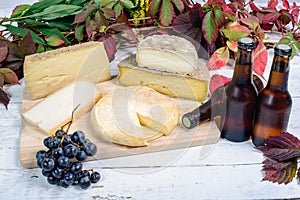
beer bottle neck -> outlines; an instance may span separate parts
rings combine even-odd
[[[273,61],[269,79],[267,86],[269,88],[275,90],[283,91],[287,91],[288,90],[288,86],[289,66],[289,56],[275,55]]]
[[[253,54],[252,50],[247,50],[239,49],[236,60],[235,65],[234,72],[233,76],[232,81],[235,81],[237,83],[246,83],[253,82],[252,76],[253,62],[252,57],[253,59]]]

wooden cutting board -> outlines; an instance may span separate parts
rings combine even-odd
[[[161,137],[153,141],[149,141],[149,146],[145,147],[127,147],[111,143],[106,141],[96,134],[90,120],[90,113],[87,113],[72,124],[69,133],[71,133],[76,130],[81,130],[85,132],[87,138],[97,145],[98,149],[97,154],[88,160],[97,160],[139,154],[183,148],[186,148],[203,145],[216,143],[220,137],[220,132],[215,122],[213,121],[204,123],[191,130],[184,129],[180,124],[174,129],[170,135]],[[20,141],[20,156],[21,164],[26,168],[32,168],[37,167],[35,156],[36,152],[45,148],[43,145],[43,139],[48,136],[47,134],[23,120]],[[195,108],[199,103],[194,101],[174,99],[181,113],[185,113]],[[97,84],[101,89],[103,96],[110,92],[112,92],[116,86],[116,79],[111,79],[113,80]],[[26,110],[41,100],[31,101],[25,87],[23,99],[23,110]]]

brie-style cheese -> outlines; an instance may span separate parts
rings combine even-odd
[[[151,69],[186,75],[194,75],[197,69],[195,69],[198,65],[198,57],[197,52],[193,44],[186,39],[177,36],[163,35],[153,35],[141,40],[137,47],[136,60],[139,66],[144,67]]]
[[[23,114],[23,118],[29,123],[39,128],[43,131],[49,134],[54,134],[56,130],[60,129],[62,125],[65,124],[71,120],[72,113],[75,108],[77,109],[74,111],[73,120],[79,119],[78,118],[89,111],[92,107],[101,97],[101,93],[98,88],[96,84],[85,80],[80,80],[73,83],[63,88],[48,96],[43,100],[27,110]]]
[[[209,78],[210,80],[209,72],[205,65],[198,62],[198,67],[196,68],[196,72],[194,76],[180,75],[175,73],[165,72],[157,70],[152,70],[138,65],[135,59],[135,55],[132,55],[119,63],[118,66],[119,73],[118,78],[118,83],[125,86],[146,86],[151,88],[163,94],[167,95],[171,97],[184,98],[199,101],[203,101],[206,99],[208,92]]]
[[[168,135],[174,129],[178,122],[179,113],[177,107],[174,102],[167,97],[158,93],[150,88],[144,87],[117,87],[115,91],[103,97],[94,107],[91,113],[91,116],[95,129],[100,135],[104,139],[113,143],[129,146],[148,146],[148,141],[153,140],[163,135]]]
[[[30,55],[25,57],[24,66],[24,78],[27,90],[30,96],[34,100],[44,97],[73,82],[76,80],[88,80],[96,83],[110,79],[110,73],[109,62],[103,43],[99,42],[89,42],[62,48],[42,53]]]

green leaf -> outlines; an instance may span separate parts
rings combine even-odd
[[[118,0],[102,0],[101,4],[100,2],[101,7],[106,7],[110,4],[114,4],[113,5],[118,2],[116,1]]]
[[[214,9],[214,20],[217,27],[220,27],[225,21],[225,17],[223,13],[225,13],[221,10],[216,9],[215,11]]]
[[[154,17],[155,17],[159,10],[160,5],[162,1],[163,0],[151,0],[150,3],[149,9],[150,13],[151,16]]]
[[[20,84],[17,76],[14,71],[8,68],[0,68],[0,74],[2,74],[4,78],[4,81],[11,84]]]
[[[81,8],[80,6],[63,4],[59,4],[61,5],[54,5],[50,6],[42,11],[42,12],[31,15],[31,17],[35,17],[39,19],[46,20],[51,20],[64,17],[67,16],[76,14]]]
[[[65,41],[63,40],[59,37],[55,35],[51,36],[47,39],[47,44],[50,46],[54,47],[58,47],[64,45],[65,45]]]
[[[22,16],[22,15],[27,9],[31,7],[32,6],[27,4],[24,4],[16,6],[12,12],[11,18],[14,18]]]
[[[136,8],[135,7],[135,5],[129,0],[120,0],[121,5],[128,9]]]
[[[159,19],[160,23],[164,26],[169,26],[171,23],[173,18],[174,12],[174,8],[171,2],[171,0],[162,0],[162,6],[161,6]]]
[[[240,38],[248,36],[251,32],[246,26],[243,26],[239,24],[234,22],[235,23],[233,23],[225,29],[222,30],[223,34],[230,40],[233,41],[239,40]]]
[[[40,21],[35,20],[31,19],[25,19],[18,22],[21,23],[22,23],[30,25],[45,26],[49,26],[49,25]]]
[[[210,47],[216,41],[218,34],[218,30],[214,20],[213,13],[212,11],[209,11],[205,16],[203,20],[202,29],[204,36],[204,37],[206,41],[209,45]]]
[[[13,34],[21,37],[25,37],[27,35],[28,31],[28,29],[19,27],[16,27],[11,25],[5,24],[7,25],[2,25],[4,26],[8,29],[7,30]],[[40,44],[46,45],[46,44],[42,38],[41,38],[35,33],[31,30],[30,31],[31,35],[34,42]]]
[[[63,33],[62,33],[56,28],[38,28],[39,31],[45,35],[49,37],[53,36],[57,36],[68,44],[72,43],[65,37]]]
[[[65,2],[65,0],[42,0],[44,1],[40,1],[36,3],[35,3],[27,10],[26,11],[23,16],[33,15],[31,14],[33,14],[42,12],[43,10],[51,6],[60,4]]]
[[[84,36],[83,31],[84,33],[85,25],[86,24],[79,24],[81,25],[77,25],[75,28],[75,36],[76,40],[80,42],[81,41],[83,40]]]
[[[116,17],[119,17],[121,15],[122,11],[122,6],[120,4],[116,4],[113,8],[113,9],[115,12]]]
[[[63,21],[61,20],[56,20],[58,21],[52,20],[48,22],[49,26],[51,27],[58,28],[64,30],[69,30],[73,28],[72,24],[64,20]]]
[[[281,38],[279,42],[279,44],[290,44],[290,39],[285,37],[283,38]]]
[[[171,0],[172,2],[176,7],[181,14],[184,10],[184,4],[182,0]]]

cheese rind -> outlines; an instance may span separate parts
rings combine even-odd
[[[177,36],[163,35],[154,35],[146,38],[140,41],[137,48],[136,59],[139,66],[146,67],[150,69],[158,70],[186,75],[194,75],[196,72],[196,68],[198,64],[198,57],[197,52],[193,44],[186,39]]]
[[[95,83],[111,79],[110,74],[109,62],[103,43],[99,42],[88,42],[85,43],[58,49],[38,54],[35,54],[25,57],[24,66],[24,78],[27,90],[31,98],[34,100],[44,97],[73,82],[76,80],[88,80]]]
[[[152,70],[142,67],[138,66],[135,60],[135,56],[133,55],[118,63],[118,68],[119,72],[118,79],[118,83],[122,85],[129,86],[146,86],[151,88],[163,94],[173,97],[190,99],[198,101],[203,101],[206,99],[208,92],[209,77],[209,72],[205,65],[198,63],[197,71],[194,76],[182,75],[166,72],[156,70]]]
[[[39,128],[46,133],[53,134],[65,124],[71,120],[72,113],[75,108],[73,120],[79,119],[78,118],[89,111],[92,107],[101,97],[101,93],[97,87],[95,83],[90,82],[82,80],[73,83],[65,87],[50,95],[43,100],[27,110],[23,114],[24,120],[33,125]]]
[[[96,131],[100,134],[101,137],[113,143],[129,146],[147,146],[148,142],[164,135],[168,135],[174,129],[178,122],[179,115],[177,107],[174,102],[167,97],[158,93],[150,88],[142,87],[120,87],[116,89],[122,92],[114,92],[103,97],[94,107],[91,113],[91,118]],[[141,123],[139,115],[148,119],[147,123]],[[117,108],[116,105],[120,105]]]

